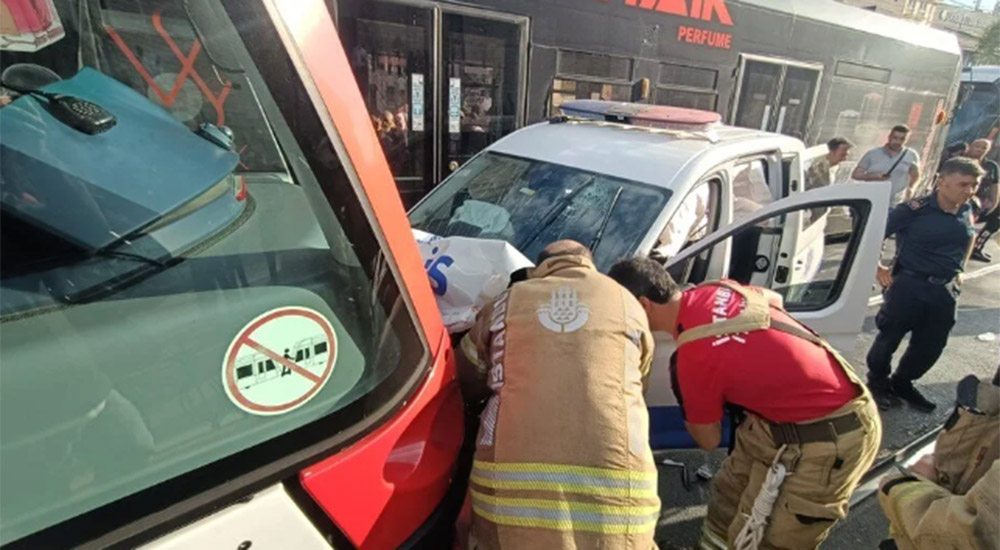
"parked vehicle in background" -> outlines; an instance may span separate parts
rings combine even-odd
[[[0,57],[4,101],[0,105],[0,238],[0,544],[9,549],[70,548],[397,548],[412,544],[461,504],[461,486],[447,499],[463,438],[463,413],[450,346],[406,218],[327,8],[320,0],[5,1]]]
[[[914,129],[909,142],[928,166],[935,166],[947,131],[943,124],[954,103],[961,59],[960,47],[954,34],[830,1],[746,0],[470,0],[329,0],[336,8],[340,32],[405,203],[410,206],[474,154],[517,128],[557,115],[562,104],[575,99],[631,101],[719,112],[728,124],[790,135],[811,146],[841,135],[855,143],[854,153],[845,166],[848,173],[862,153],[883,143],[890,127],[903,122]]]
[[[827,147],[806,150],[801,141],[789,136],[719,124],[716,113],[666,107],[578,99],[561,105],[564,116],[521,129],[487,147],[438,186],[409,212],[414,228],[435,235],[505,240],[531,259],[548,243],[570,238],[591,248],[598,269],[605,271],[621,258],[637,255],[659,258],[681,285],[725,278],[772,289],[783,295],[786,309],[842,349],[852,349],[866,313],[872,278],[880,253],[889,195],[888,184],[842,184],[804,191],[803,166]],[[692,447],[671,387],[668,363],[676,344],[668,335],[658,335],[646,402],[650,408],[653,449]],[[845,212],[846,228],[840,239],[828,239],[826,228],[830,210]]]
[[[1000,129],[1000,66],[975,66],[963,68],[957,101],[948,134],[947,143],[965,142],[970,144],[977,139],[986,138],[996,142]],[[996,161],[1000,160],[1000,148],[994,146],[991,150],[990,157]]]

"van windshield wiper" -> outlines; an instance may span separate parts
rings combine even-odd
[[[619,186],[615,192],[614,196],[603,217],[597,233],[588,248],[594,254],[604,235],[613,213],[623,192],[623,187]]]
[[[131,260],[161,268],[165,268],[169,267],[169,261],[163,261],[155,258],[149,257],[134,253],[109,249],[100,249],[94,252],[93,256],[118,259]]]
[[[594,184],[596,180],[596,176],[591,176],[590,179],[580,185],[571,191],[552,208],[543,218],[538,229],[532,233],[531,237],[524,242],[524,247],[526,247],[535,241],[559,216],[572,202],[579,194]]]

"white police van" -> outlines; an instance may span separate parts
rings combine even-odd
[[[604,272],[620,258],[645,254],[661,259],[681,285],[724,278],[773,289],[783,295],[788,310],[841,349],[851,350],[864,318],[889,206],[889,188],[880,184],[844,184],[804,191],[804,174],[809,162],[823,152],[791,137],[719,124],[719,114],[667,107],[588,100],[564,103],[561,117],[517,131],[488,147],[456,171],[409,212],[414,229],[436,235],[505,240],[531,259],[548,243],[571,238],[591,247],[598,268]],[[691,446],[670,384],[667,363],[676,346],[668,336],[659,334],[647,403],[650,407],[653,449]],[[827,213],[834,209],[848,212],[848,235],[827,231]]]

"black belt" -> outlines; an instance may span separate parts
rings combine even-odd
[[[901,274],[917,278],[928,282],[935,285],[942,286],[950,283],[955,279],[955,275],[948,277],[941,277],[903,268],[898,271]]]
[[[779,447],[783,445],[802,444],[817,442],[836,442],[839,436],[861,428],[863,424],[857,414],[852,412],[836,418],[805,424],[769,422],[774,446]]]

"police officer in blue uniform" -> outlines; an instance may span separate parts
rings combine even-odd
[[[937,189],[929,195],[898,205],[889,214],[886,236],[896,235],[897,253],[892,267],[879,265],[877,279],[883,287],[885,299],[876,317],[879,332],[867,356],[869,386],[880,408],[886,410],[904,400],[919,411],[930,412],[937,406],[916,389],[913,383],[930,369],[942,353],[956,318],[956,302],[960,292],[961,276],[970,254],[975,233],[975,203],[971,202],[984,171],[977,162],[964,158],[954,158],[945,162],[940,169]],[[891,358],[906,333],[911,333],[910,342],[895,371],[891,373]]]

